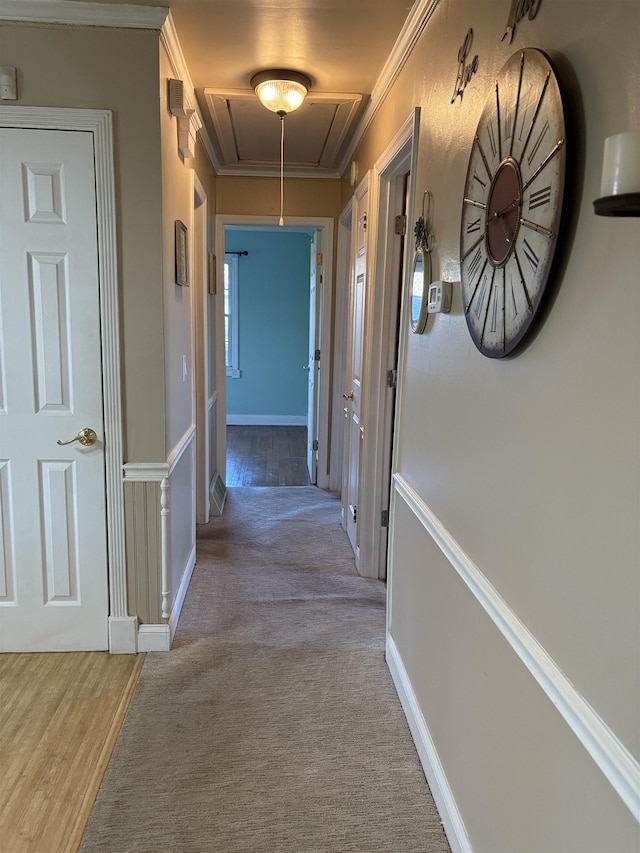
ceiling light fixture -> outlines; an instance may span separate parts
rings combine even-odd
[[[262,104],[271,111],[282,117],[300,107],[311,86],[311,81],[307,75],[298,72],[279,69],[262,71],[254,75],[251,80],[251,85]]]
[[[284,187],[284,117],[301,106],[311,86],[311,79],[303,73],[279,69],[262,71],[252,77],[250,83],[261,103],[269,110],[277,114],[281,121],[280,158],[280,214],[279,225],[284,226],[283,211]]]

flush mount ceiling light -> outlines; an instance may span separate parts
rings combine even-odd
[[[284,226],[283,212],[284,196],[284,119],[287,114],[300,107],[311,86],[311,79],[303,73],[279,69],[260,71],[252,77],[250,83],[261,103],[269,110],[277,114],[281,121],[280,158],[280,212],[279,225]]]
[[[298,72],[279,69],[262,71],[253,76],[250,83],[260,101],[266,108],[282,117],[301,106],[311,86],[311,81],[307,75]]]

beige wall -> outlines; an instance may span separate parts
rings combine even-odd
[[[157,94],[158,34],[148,31],[9,25],[0,26],[0,54],[3,64],[17,66],[19,85],[19,105],[105,109],[113,112],[116,177],[116,222],[120,287],[124,429],[125,461],[155,461],[164,454],[164,385],[162,285],[160,149]]]
[[[216,183],[216,213],[230,215],[252,215],[279,216],[280,208],[279,178],[218,176]],[[341,209],[340,181],[330,179],[322,180],[285,177],[284,190],[284,219],[288,216],[338,217]]]
[[[195,256],[194,172],[205,191],[215,187],[215,180],[201,145],[197,145],[195,158],[184,158],[178,149],[177,119],[171,116],[168,106],[167,80],[176,76],[163,46],[160,52],[159,89],[162,161],[163,289],[164,299],[164,340],[166,399],[166,453],[165,457],[173,466],[170,476],[170,558],[169,577],[170,601],[174,600],[195,547],[196,440],[194,431],[195,419],[195,302],[203,300],[199,289],[208,286],[196,272],[196,263],[202,268],[202,259]],[[189,286],[178,286],[175,282],[175,223],[178,219],[188,227],[189,271]],[[183,360],[186,364],[187,374],[183,376]]]
[[[598,196],[603,138],[638,125],[640,15],[636,2],[545,2],[534,21],[522,20],[511,46],[501,41],[509,4],[442,1],[355,155],[363,176],[416,105],[422,107],[416,193],[418,206],[427,187],[435,197],[434,277],[459,282],[459,225],[466,168],[475,127],[497,72],[513,52],[524,46],[543,48],[556,64],[566,92],[570,172],[566,193],[566,231],[549,311],[529,345],[508,360],[489,360],[476,351],[467,330],[457,287],[451,314],[430,317],[424,335],[406,334],[397,426],[397,472],[416,490],[421,507],[434,516],[612,732],[633,755],[640,755],[639,615],[640,425],[640,287],[640,233],[638,220],[595,217],[591,201]],[[589,756],[419,522],[398,497],[392,523],[391,582],[391,632],[438,751],[475,850],[636,850],[639,828]],[[461,101],[451,104],[459,48],[470,26],[480,64]],[[419,213],[410,214],[410,232]]]

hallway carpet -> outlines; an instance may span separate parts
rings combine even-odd
[[[339,503],[335,496],[312,487],[230,489],[224,516],[199,529],[198,559],[171,653],[148,654],[132,701],[84,835],[81,853],[148,851],[236,853],[444,853],[449,849],[384,659],[385,585],[356,575],[352,552],[339,522]]]

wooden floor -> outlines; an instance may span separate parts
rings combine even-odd
[[[262,426],[228,425],[227,430],[227,466],[226,483],[227,487],[240,486],[290,486],[311,485],[307,467],[307,428],[302,426]]]
[[[4,853],[74,853],[77,849],[143,663],[144,655],[111,655],[105,652],[86,653],[0,654],[0,850]]]

